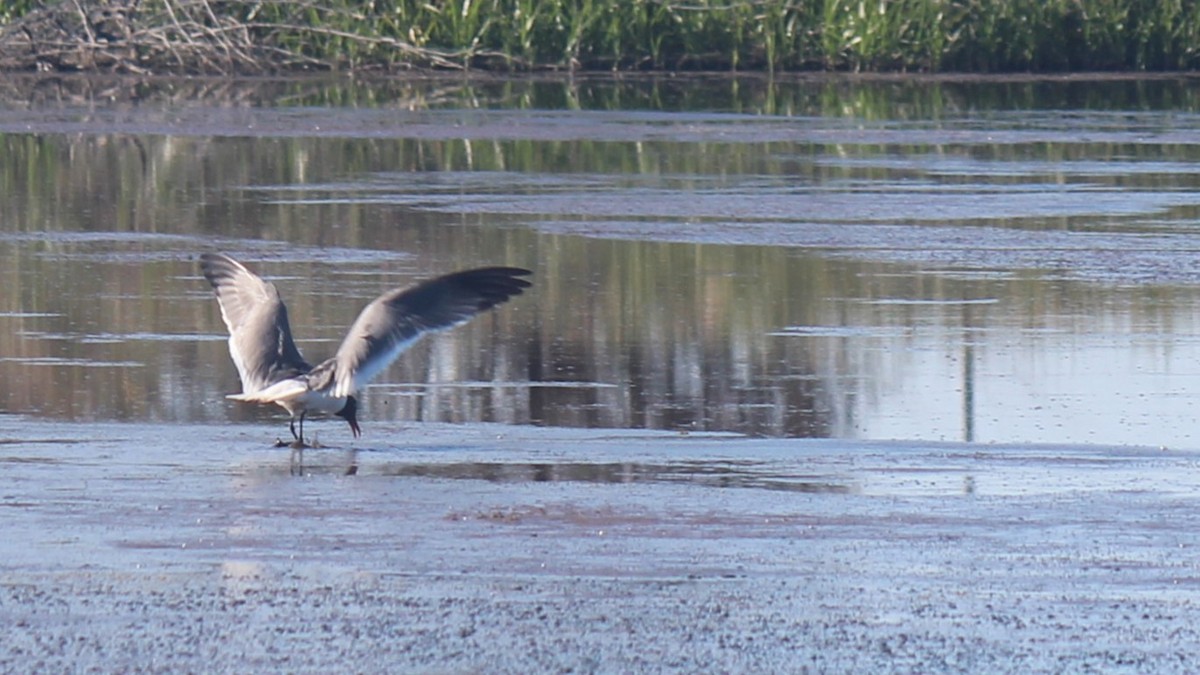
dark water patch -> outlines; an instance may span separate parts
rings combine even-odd
[[[33,439],[0,438],[0,445],[5,445],[16,444],[20,445],[29,444],[77,444],[87,442],[82,439],[55,438]]]
[[[7,464],[26,464],[49,465],[62,464],[65,460],[60,458],[39,456],[23,456],[0,456],[0,463]],[[26,442],[8,441],[0,440],[0,445],[24,445],[27,443],[36,443],[40,441]]]
[[[586,462],[526,463],[500,463],[480,462],[421,464],[386,463],[379,469],[384,475],[459,480],[476,480],[496,483],[565,482],[609,484],[662,483],[684,484],[720,488],[742,488],[790,492],[825,493],[853,493],[854,485],[819,476],[791,475],[773,472],[769,465],[754,462],[728,461],[724,462],[684,462],[663,464],[632,462],[590,463]]]

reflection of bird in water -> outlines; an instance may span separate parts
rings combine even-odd
[[[331,413],[346,419],[355,438],[362,434],[357,421],[357,399],[353,395],[426,333],[448,329],[467,322],[477,314],[521,294],[532,283],[519,277],[533,274],[525,268],[489,267],[452,273],[403,289],[390,290],[363,308],[333,357],[313,367],[305,361],[293,341],[285,306],[275,286],[225,254],[204,253],[200,258],[201,271],[215,290],[223,319],[230,333],[229,346],[242,383],[242,393],[228,396],[233,400],[279,404],[292,415],[288,426],[295,440],[292,447],[304,447],[303,424],[307,412]]]

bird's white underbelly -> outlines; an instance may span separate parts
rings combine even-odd
[[[261,403],[275,403],[294,415],[303,411],[333,414],[339,412],[346,406],[347,396],[337,396],[327,393],[310,389],[304,377],[284,380],[252,394],[230,395],[231,399]]]

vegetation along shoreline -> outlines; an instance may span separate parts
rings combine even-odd
[[[1200,67],[1200,4],[1135,0],[620,0],[605,3],[594,0],[379,0],[364,3],[339,0],[319,4],[285,0],[11,0],[0,11],[0,70],[19,71],[199,75],[243,75],[314,71],[397,72],[424,69],[501,71],[666,71],[1058,73],[1084,71],[1178,72]]]

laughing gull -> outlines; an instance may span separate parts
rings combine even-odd
[[[533,273],[516,267],[489,267],[456,272],[406,288],[390,290],[364,307],[333,357],[314,367],[304,360],[293,340],[285,306],[275,286],[227,255],[207,252],[200,256],[200,270],[213,287],[228,331],[230,353],[238,370],[243,391],[227,398],[242,401],[279,404],[290,413],[289,427],[298,448],[303,446],[303,421],[308,412],[321,412],[345,418],[355,439],[362,434],[357,421],[357,401],[354,395],[424,334],[459,326],[482,312],[521,294],[532,283],[522,278]]]

